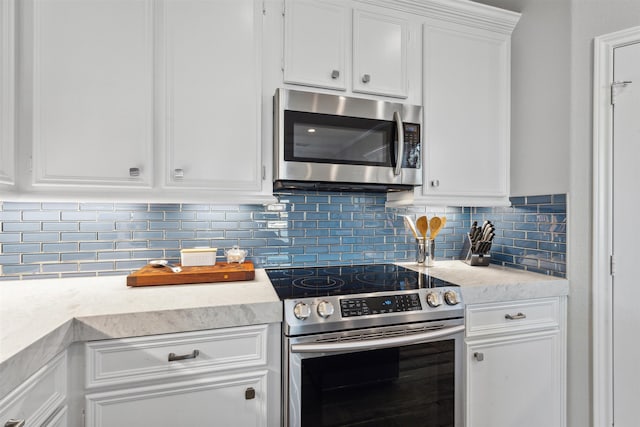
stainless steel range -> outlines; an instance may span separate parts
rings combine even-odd
[[[284,305],[283,340],[283,409],[286,426],[462,426],[461,395],[462,342],[464,329],[464,307],[458,286],[393,264],[376,264],[352,266],[268,269],[267,274]]]

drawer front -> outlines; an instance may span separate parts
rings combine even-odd
[[[266,365],[267,325],[252,326],[173,334],[90,342],[85,345],[86,367],[86,387],[91,388],[150,380],[156,380],[180,376],[240,368],[245,368]]]
[[[57,410],[66,401],[67,379],[67,363],[66,352],[62,352],[8,395],[0,401],[0,425],[4,425],[9,419],[20,420],[25,420],[25,426],[39,426]]]
[[[494,334],[531,331],[555,328],[559,327],[561,322],[560,303],[559,297],[532,300],[514,301],[503,303],[480,304],[467,306],[466,315],[466,337]]]

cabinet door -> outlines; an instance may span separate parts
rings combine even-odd
[[[164,0],[162,4],[160,89],[162,99],[161,134],[165,142],[164,181],[167,186],[202,188],[213,190],[261,190],[261,140],[260,131],[261,97],[261,7],[253,0],[223,0],[211,1],[189,0]]]
[[[424,183],[421,194],[433,200],[455,205],[472,206],[508,203],[509,187],[510,46],[509,35],[452,24],[438,24],[431,22],[424,26],[424,133]]]
[[[112,185],[150,186],[152,174],[151,155],[153,131],[153,53],[152,0],[25,0],[25,40],[31,40],[30,50],[25,49],[25,77],[30,81],[32,118],[27,132],[33,142],[33,163],[35,184]]]
[[[466,427],[473,427],[542,427],[564,427],[562,408],[562,360],[560,332],[556,330],[542,333],[512,336],[507,338],[490,340],[477,340],[468,342],[466,354],[466,378],[467,384],[466,407]]]
[[[407,65],[408,22],[389,16],[383,16],[363,11],[355,10],[353,18],[353,92],[359,92],[407,98]]]
[[[346,90],[347,62],[347,54],[349,45],[350,17],[350,9],[342,5],[306,0],[285,0],[284,64],[284,83],[290,83],[342,90]]]
[[[192,381],[86,395],[86,427],[111,426],[236,426],[241,427],[266,426],[267,415],[266,410],[266,393],[267,387],[266,370],[236,376],[197,379]]]
[[[14,0],[0,0],[0,7],[0,184],[14,185],[15,179],[15,165],[14,112],[15,96],[14,87],[14,69],[15,65],[14,48],[14,16]]]
[[[66,351],[54,358],[39,370],[6,396],[0,399],[0,425],[4,426],[10,419],[25,421],[25,426],[39,426],[46,425],[47,420],[54,418],[54,414],[65,411],[67,398],[67,355]]]

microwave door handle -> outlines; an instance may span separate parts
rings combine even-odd
[[[292,344],[290,350],[293,353],[334,353],[350,351],[367,350],[394,347],[421,343],[453,335],[463,332],[465,328],[464,324],[445,328],[432,331],[403,336],[382,338],[368,340],[336,342],[328,342],[301,344]]]
[[[395,151],[396,157],[396,163],[394,171],[394,176],[399,176],[401,172],[402,164],[402,160],[404,156],[404,134],[402,118],[399,111],[395,111],[393,117],[396,124],[396,129],[397,135]]]

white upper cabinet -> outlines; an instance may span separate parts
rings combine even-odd
[[[407,98],[407,66],[408,22],[397,18],[356,10],[355,9],[353,19],[353,92],[380,94],[403,98]]]
[[[98,186],[107,185],[150,187],[152,180],[153,108],[153,25],[152,2],[148,0],[25,0],[24,4],[26,21],[33,20],[24,27],[31,30],[24,34],[26,42],[24,72],[29,84],[30,97],[23,93],[22,100],[30,104],[31,115],[26,121],[25,133],[32,142],[33,178],[35,185],[62,184]]]
[[[0,0],[0,184],[11,186],[15,183],[15,133],[14,118],[15,94],[14,90],[15,80],[14,43],[15,39],[14,24],[14,0]]]
[[[19,178],[20,190],[28,193],[70,197],[111,198],[156,201],[254,201],[271,200],[273,196],[262,193],[262,168],[262,3],[257,0],[26,0],[21,4],[20,23],[21,45],[20,130],[22,149]],[[4,170],[4,152],[0,169]]]
[[[391,194],[389,200],[391,205],[407,203],[446,206],[493,206],[510,205],[510,105],[511,33],[519,18],[519,14],[469,2],[441,11],[431,10],[423,22],[423,126],[422,131],[423,153],[423,185],[411,193]],[[448,13],[448,19],[443,19],[438,15]]]
[[[163,182],[166,186],[204,189],[260,191],[262,178],[261,135],[261,27],[262,9],[254,0],[163,0],[159,49],[161,58],[160,63],[161,134],[164,141]]]
[[[341,90],[346,90],[348,46],[351,38],[349,33],[350,9],[344,5],[313,1],[301,0],[286,0],[285,5],[284,82],[289,83]]]
[[[510,38],[490,31],[449,24],[427,23],[424,28],[424,134],[424,183],[421,195],[446,202],[477,205],[476,201],[484,199],[491,205],[508,203],[509,190],[510,114]]]
[[[419,25],[410,21],[407,15],[387,9],[368,7],[359,3],[355,8],[350,2],[340,2],[297,0],[285,0],[283,82],[287,83],[328,89],[398,98],[408,98],[410,76],[418,76],[413,80],[419,80],[419,73],[408,73],[408,54],[410,50],[419,58]],[[419,83],[415,81],[415,89],[419,90]],[[418,60],[414,65],[421,67]]]

